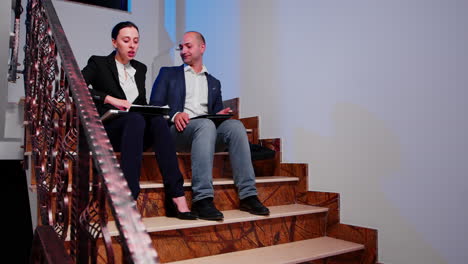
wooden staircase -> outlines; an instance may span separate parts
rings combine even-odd
[[[377,263],[377,230],[341,224],[339,215],[340,209],[339,194],[308,191],[308,164],[281,163],[281,139],[258,139],[258,117],[240,119],[246,127],[250,142],[265,146],[276,151],[275,157],[271,159],[253,161],[256,177],[256,184],[259,198],[271,211],[270,216],[257,216],[239,210],[239,201],[236,188],[232,179],[232,172],[227,152],[215,153],[213,179],[215,194],[214,202],[217,208],[222,211],[225,217],[223,221],[213,221],[201,220],[189,221],[166,217],[164,206],[164,187],[157,163],[152,152],[144,152],[141,180],[141,192],[137,202],[137,207],[143,217],[143,221],[162,262],[167,263],[335,263]],[[191,201],[191,177],[190,154],[178,153],[179,165],[185,180],[184,186],[187,199]],[[123,262],[122,253],[119,242],[118,233],[109,210],[109,229],[117,262]],[[102,241],[98,241],[98,254],[105,260],[105,247]],[[238,109],[238,99],[233,99],[225,102],[233,109]],[[35,179],[32,173],[32,183],[34,188]]]
[[[53,263],[77,262],[124,263],[121,247],[125,247],[126,259],[142,263],[156,263],[156,253],[151,247],[156,248],[160,262],[204,263],[377,263],[377,230],[340,224],[340,197],[338,193],[308,192],[308,164],[282,163],[280,139],[259,139],[258,117],[240,119],[246,127],[250,142],[265,146],[276,151],[275,158],[254,161],[259,199],[272,210],[270,216],[255,216],[239,210],[239,200],[232,179],[232,171],[227,153],[217,153],[214,162],[215,204],[225,215],[224,221],[185,221],[165,216],[162,180],[156,161],[151,153],[144,154],[141,182],[142,191],[135,205],[144,219],[142,222],[135,210],[134,203],[126,189],[119,188],[124,184],[109,144],[75,60],[51,0],[28,1],[26,22],[25,79],[25,168],[30,170],[32,190],[38,193],[38,227],[35,237],[40,243],[33,248],[33,260],[42,261],[48,255],[60,256],[62,260]],[[191,200],[190,181],[191,175],[190,154],[178,153],[179,165],[186,181],[186,197]],[[95,162],[99,172],[90,187],[88,173],[92,173],[91,162]],[[224,102],[228,106],[238,113],[239,100],[234,99]],[[106,245],[113,248],[113,256],[106,256]],[[113,215],[118,219],[120,232],[116,231]],[[67,191],[67,185],[73,183],[73,194]],[[53,240],[58,246],[49,246]],[[35,189],[36,175],[39,183]],[[32,154],[32,142],[35,147]],[[65,248],[61,243],[65,239]],[[96,247],[98,256],[94,255]],[[67,235],[73,238],[70,242]]]
[[[254,165],[259,199],[271,210],[270,216],[256,216],[239,210],[239,201],[236,188],[233,183],[228,153],[215,153],[213,180],[215,192],[214,204],[222,211],[225,217],[223,221],[213,221],[201,220],[189,221],[165,217],[164,193],[161,175],[153,153],[148,152],[144,154],[141,181],[141,192],[137,202],[137,206],[142,215],[144,223],[162,262],[189,263],[377,263],[377,230],[341,224],[339,216],[339,193],[308,192],[308,164],[290,164],[281,162],[280,139],[258,139],[258,117],[239,119],[246,125],[249,140],[253,143],[262,145],[277,151],[274,159],[253,161]],[[191,201],[191,178],[190,155],[185,153],[178,153],[179,165],[185,179],[186,198]],[[120,252],[115,225],[110,218],[109,230],[114,242],[115,252]],[[232,99],[225,103],[238,110],[238,99]],[[100,254],[105,254],[105,248],[101,243]]]

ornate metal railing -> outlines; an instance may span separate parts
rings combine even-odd
[[[67,246],[67,252],[74,263],[102,262],[113,263],[118,260],[119,252],[114,252],[111,238],[108,231],[107,222],[108,217],[106,208],[110,208],[119,233],[117,241],[121,245],[123,258],[127,263],[158,263],[158,257],[136,207],[104,129],[59,20],[51,0],[29,0],[27,6],[25,58],[25,113],[27,145],[31,145],[31,169],[35,177],[39,207],[39,226],[51,225],[57,235]],[[104,249],[97,250],[102,238]],[[68,190],[70,180],[72,184],[71,196]],[[38,262],[43,261],[44,257],[36,256]],[[35,243],[35,246],[47,245],[47,243]],[[32,252],[44,252],[44,250],[36,250]]]

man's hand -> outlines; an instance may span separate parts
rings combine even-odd
[[[130,108],[131,107],[131,103],[129,101],[122,99],[120,99],[107,95],[104,100],[104,103],[113,105],[115,107],[120,110],[126,110]]]
[[[188,114],[184,112],[179,112],[181,113],[177,113],[174,119],[174,123],[176,127],[177,131],[181,132],[185,129],[189,122],[189,116]]]
[[[232,113],[232,109],[231,111],[230,107],[226,107],[228,108],[223,109],[216,114],[230,114]]]

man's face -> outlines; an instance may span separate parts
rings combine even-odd
[[[205,44],[200,41],[196,34],[196,33],[189,32],[189,33],[184,34],[182,41],[179,45],[180,53],[180,55],[185,64],[192,66],[193,65],[198,62],[201,62],[203,54],[205,50]]]

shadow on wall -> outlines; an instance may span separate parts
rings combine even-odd
[[[165,26],[165,16],[164,1],[159,1],[159,5],[158,10],[159,10],[157,26],[159,27],[157,31],[158,33],[156,38],[158,45],[158,49],[155,53],[157,55],[153,58],[152,65],[152,74],[151,76],[152,80],[155,80],[158,74],[161,67],[166,66],[170,66],[174,65],[173,52],[175,47],[173,42]],[[151,90],[150,88],[146,90]]]
[[[372,113],[355,104],[341,103],[335,106],[332,117],[335,130],[331,136],[323,136],[298,127],[294,132],[294,156],[306,159],[310,166],[310,188],[314,190],[322,190],[341,193],[340,205],[342,222],[355,225],[376,228],[379,233],[379,249],[385,248],[385,252],[379,252],[379,260],[385,263],[446,263],[442,258],[423,238],[412,225],[386,197],[381,182],[401,170],[402,164],[402,156],[400,143],[396,135],[380,120]],[[399,232],[389,232],[385,230],[399,230]]]

